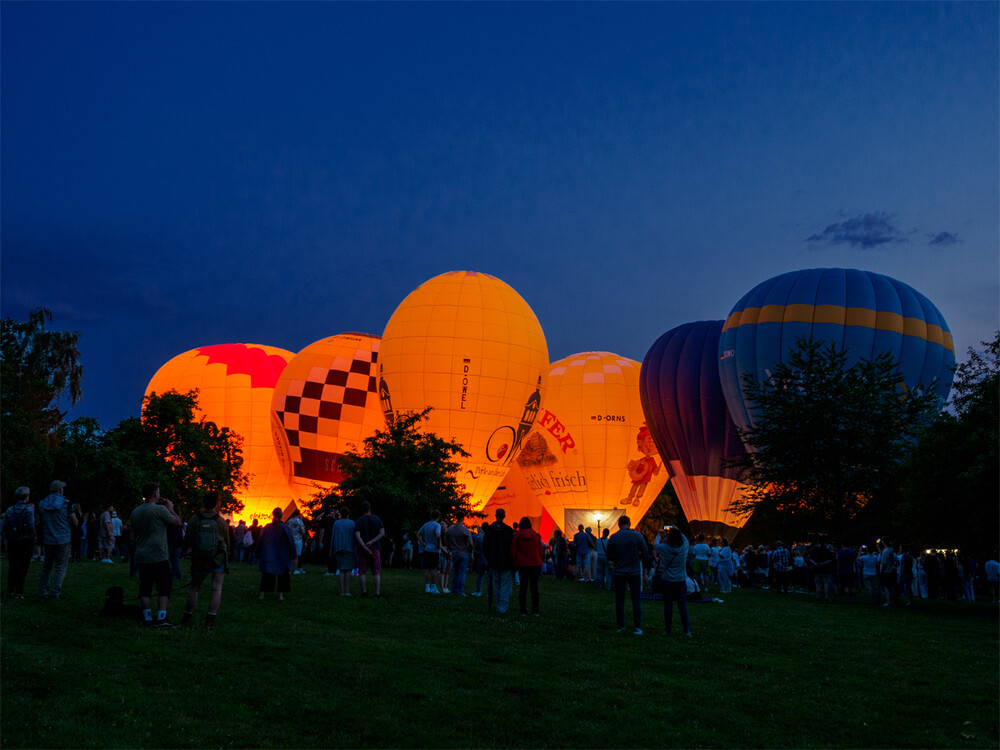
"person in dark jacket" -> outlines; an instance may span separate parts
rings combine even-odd
[[[522,616],[527,615],[527,595],[530,588],[532,604],[532,615],[539,616],[539,601],[538,584],[544,553],[546,547],[540,535],[532,529],[530,518],[523,517],[518,524],[518,529],[513,536],[510,552],[513,566],[518,572],[520,577],[519,598],[520,611]]]
[[[487,527],[484,542],[484,550],[490,569],[490,584],[497,596],[497,612],[503,614],[507,612],[512,585],[513,577],[511,556],[510,552],[514,534],[513,529],[504,522],[505,510],[501,508],[495,511],[495,522]]]
[[[290,575],[295,554],[295,546],[292,532],[282,521],[282,508],[275,508],[272,513],[272,521],[263,528],[255,545],[261,579],[259,599],[264,599],[265,593],[274,591],[277,583],[278,600],[283,602],[285,593],[290,592]]]
[[[624,603],[626,587],[628,588],[632,602],[634,629],[634,635],[643,635],[641,626],[642,616],[640,596],[642,569],[643,564],[649,564],[650,556],[644,537],[638,532],[631,529],[631,519],[624,514],[618,520],[619,530],[609,538],[607,557],[613,568],[613,585],[615,593],[615,605],[616,619],[619,633],[625,633],[625,620]]]

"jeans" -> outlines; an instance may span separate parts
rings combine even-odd
[[[490,584],[493,588],[494,593],[497,598],[497,613],[506,613],[508,609],[512,586],[513,574],[511,570],[504,570],[490,569]]]
[[[521,585],[519,589],[519,602],[520,610],[522,615],[527,614],[527,596],[530,588],[532,607],[532,614],[539,614],[539,601],[538,584],[541,568],[541,566],[523,566],[518,568],[521,578]]]
[[[602,555],[596,555],[596,572],[595,581],[599,589],[606,589],[610,590],[612,587],[612,578],[610,566],[608,565],[606,556]]]
[[[451,592],[456,595],[464,595],[464,589],[466,577],[470,562],[470,555],[466,553],[461,553],[457,552],[452,554],[452,566],[453,564],[451,587]]]
[[[629,591],[632,604],[634,625],[636,629],[641,628],[642,617],[640,596],[641,588],[641,573],[632,574],[617,574],[613,576],[613,583],[615,595],[615,609],[618,628],[625,628],[625,611],[624,607],[626,586]]]
[[[51,595],[54,599],[61,595],[61,587],[66,575],[70,553],[70,542],[63,544],[45,545],[45,558],[39,581],[38,593],[40,597],[46,597],[50,594],[49,584],[50,574],[55,573],[52,577]]]
[[[687,594],[685,581],[664,581],[663,585],[664,589],[664,615],[665,631],[670,634],[672,630],[673,602],[677,602],[682,624],[685,634],[690,632],[689,618],[686,603]]]

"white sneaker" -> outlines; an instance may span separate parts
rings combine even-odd
[[[328,572],[324,573],[324,576],[334,576],[338,575],[335,573]]]
[[[442,588],[442,593],[448,594],[451,593],[450,590],[451,589],[445,588],[443,590]]]
[[[470,596],[477,597],[479,597],[483,595],[479,592],[475,592],[475,593],[470,594]]]

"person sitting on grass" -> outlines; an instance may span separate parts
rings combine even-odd
[[[207,629],[214,630],[216,617],[221,600],[224,577],[228,571],[229,549],[229,534],[227,522],[215,511],[218,501],[218,493],[213,491],[208,493],[203,500],[202,509],[193,515],[189,520],[182,548],[191,551],[191,582],[181,625],[186,626],[190,625],[198,599],[202,582],[211,575],[211,593],[206,620]]]

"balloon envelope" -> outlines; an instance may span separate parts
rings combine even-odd
[[[457,271],[434,277],[409,294],[394,312],[385,328],[379,353],[380,395],[387,420],[393,420],[395,413],[418,412],[432,406],[429,416],[419,428],[456,442],[472,455],[467,458],[455,457],[461,468],[457,479],[471,495],[472,507],[480,510],[506,475],[535,419],[543,391],[548,354],[543,330],[529,305],[506,283],[485,273]]]
[[[235,494],[244,504],[244,510],[233,518],[269,520],[274,507],[288,508],[294,505],[293,495],[283,472],[271,438],[270,413],[273,388],[282,372],[293,356],[292,352],[275,347],[250,344],[225,344],[194,349],[174,357],[157,371],[146,388],[146,395],[174,390],[181,392],[198,389],[199,415],[243,437],[243,470],[251,476],[248,488]]]
[[[555,524],[552,517],[532,489],[518,464],[514,461],[500,486],[499,485],[482,510],[485,515],[484,523],[491,523],[495,518],[495,511],[502,508],[505,512],[505,521],[509,524],[515,523],[527,516],[533,527],[546,541],[550,538]]]
[[[936,377],[935,391],[942,404],[946,401],[953,376],[951,368],[955,360],[953,339],[942,315],[926,297],[900,281],[876,273],[847,269],[810,269],[781,274],[754,287],[733,308],[725,323],[719,345],[720,375],[728,407],[736,425],[747,430],[752,424],[751,408],[742,392],[744,374],[749,373],[758,383],[766,380],[777,363],[785,361],[800,337],[831,341],[848,355],[848,365],[888,352],[898,364],[906,388],[929,387]]]
[[[727,408],[719,375],[718,346],[724,321],[700,321],[676,327],[660,336],[644,357],[640,377],[640,396],[647,423],[660,454],[671,468],[671,480],[687,519],[696,533],[723,534],[742,527],[744,520],[726,510],[742,489],[739,470],[728,463],[746,452]]]
[[[598,520],[605,529],[624,512],[631,517],[635,526],[652,504],[668,477],[644,420],[639,393],[640,363],[612,353],[588,352],[571,356],[550,365],[546,396],[538,419],[518,460],[527,480],[558,525],[565,530],[575,530],[578,524],[595,527]]]
[[[339,483],[341,476],[337,459],[349,450],[361,451],[364,440],[386,425],[378,397],[377,366],[380,337],[359,333],[343,333],[310,344],[295,355],[281,374],[274,388],[271,413],[274,445],[286,476],[293,488],[304,495],[321,488],[328,489]]]

